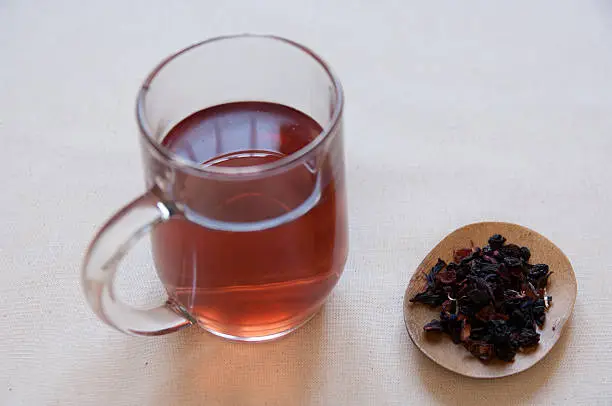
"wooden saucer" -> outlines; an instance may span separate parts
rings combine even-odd
[[[456,230],[444,238],[425,258],[414,273],[406,290],[404,301],[404,320],[410,336],[415,345],[429,358],[445,368],[462,375],[475,378],[498,378],[518,373],[531,367],[546,355],[557,342],[573,310],[577,292],[577,283],[573,269],[568,259],[561,250],[546,238],[534,231],[515,224],[499,222],[482,222],[468,225]],[[501,234],[511,243],[529,247],[532,255],[529,263],[543,263],[548,264],[552,272],[547,289],[548,294],[552,296],[552,305],[547,311],[545,324],[540,331],[541,336],[539,345],[533,351],[517,354],[513,362],[508,363],[497,360],[485,364],[470,354],[463,346],[454,344],[448,336],[441,337],[435,334],[426,334],[422,328],[426,323],[439,317],[439,310],[422,304],[412,303],[409,300],[426,287],[426,275],[440,258],[447,262],[452,261],[454,250],[474,246],[485,246],[489,237],[494,234]]]

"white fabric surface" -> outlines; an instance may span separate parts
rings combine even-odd
[[[247,0],[167,2],[162,0],[50,1],[0,1],[0,130],[2,159],[0,233],[0,405],[248,405],[559,404],[612,405],[612,284],[609,279],[612,214],[612,3],[607,1],[473,1]],[[345,114],[351,245],[346,271],[323,312],[301,330],[277,342],[255,345],[228,342],[194,329],[155,339],[123,336],[98,321],[86,305],[79,284],[79,268],[84,249],[97,228],[115,210],[144,189],[134,114],[135,93],[142,79],[160,59],[175,50],[206,37],[238,32],[271,32],[303,42],[323,55],[336,69],[345,86],[347,105]],[[439,239],[458,226],[484,219],[517,222],[545,234],[568,254],[575,268],[580,289],[572,322],[555,349],[538,365],[519,375],[495,381],[476,381],[447,372],[422,356],[409,340],[402,319],[402,295],[413,270]],[[144,284],[130,268],[148,268],[147,255],[135,255],[126,270],[128,281]]]

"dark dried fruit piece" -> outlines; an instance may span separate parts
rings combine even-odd
[[[424,326],[424,330],[428,332],[441,332],[445,331],[440,321],[435,319],[428,323]]]
[[[506,241],[504,237],[499,234],[495,234],[488,239],[488,243],[490,247],[494,250],[496,250],[502,246]]]
[[[517,332],[513,338],[517,347],[525,347],[525,348],[534,346],[538,344],[540,339],[540,334],[535,331],[531,329],[524,328]]]
[[[545,303],[543,299],[538,299],[533,303],[532,307],[532,311],[533,319],[538,326],[543,326],[545,320],[545,316],[546,308]]]
[[[516,257],[505,257],[504,260],[504,264],[509,267],[520,267],[522,264],[522,260]]]
[[[495,346],[495,355],[500,359],[504,361],[509,362],[513,361],[517,351],[510,346],[504,346],[506,345],[502,346]]]
[[[549,266],[545,264],[534,264],[536,265],[532,265],[529,275],[530,278],[538,279],[548,274],[549,270]]]
[[[425,304],[432,306],[438,306],[442,304],[447,298],[445,294],[439,294],[428,291],[418,294],[409,301],[413,302],[417,302]]]
[[[528,262],[531,256],[531,253],[528,247],[524,247],[524,246],[520,248],[520,254],[522,259],[526,262]]]
[[[551,274],[548,265],[544,264],[536,264],[531,267],[528,273],[527,279],[536,289],[540,289],[544,288],[547,284],[548,278]]]
[[[435,278],[438,272],[439,272],[446,267],[446,263],[440,259],[439,258],[436,264],[431,270],[428,274],[427,277],[428,287],[433,289],[435,286]]]
[[[499,248],[499,252],[505,257],[509,257],[516,258],[519,260],[521,259],[521,250],[519,246],[514,244],[508,244]]]

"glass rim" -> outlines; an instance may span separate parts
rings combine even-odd
[[[137,96],[136,107],[136,116],[141,135],[149,146],[166,162],[182,170],[198,175],[242,175],[267,173],[287,166],[305,158],[319,147],[330,135],[335,133],[341,118],[344,104],[343,90],[339,79],[328,64],[312,50],[296,42],[279,36],[266,34],[254,34],[246,33],[214,37],[195,43],[180,50],[163,59],[149,74],[140,88]],[[309,56],[321,66],[331,81],[335,97],[335,101],[331,117],[320,133],[311,141],[303,147],[293,153],[273,162],[257,165],[237,167],[203,166],[180,156],[161,144],[154,136],[154,132],[150,128],[147,121],[145,103],[147,94],[154,80],[167,64],[184,54],[197,48],[211,43],[242,38],[255,38],[272,40],[282,42],[303,52]]]

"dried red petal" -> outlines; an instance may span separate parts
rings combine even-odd
[[[467,340],[464,344],[465,348],[478,358],[484,361],[490,360],[493,356],[494,352],[494,348],[493,344],[489,344],[483,341],[479,341]]]
[[[461,341],[466,341],[469,337],[471,334],[471,325],[466,321],[464,321],[463,326],[461,333]]]
[[[454,251],[454,262],[459,262],[464,258],[472,254],[472,249],[466,248],[462,249],[459,249]]]
[[[456,271],[454,270],[445,269],[437,274],[436,276],[436,280],[441,283],[445,285],[454,284],[456,283]]]
[[[492,305],[487,305],[475,314],[476,318],[482,321],[499,320],[508,320],[509,316],[502,313],[498,313]]]
[[[455,302],[450,300],[446,300],[441,306],[441,312],[447,314],[454,314],[456,311],[456,306]]]

